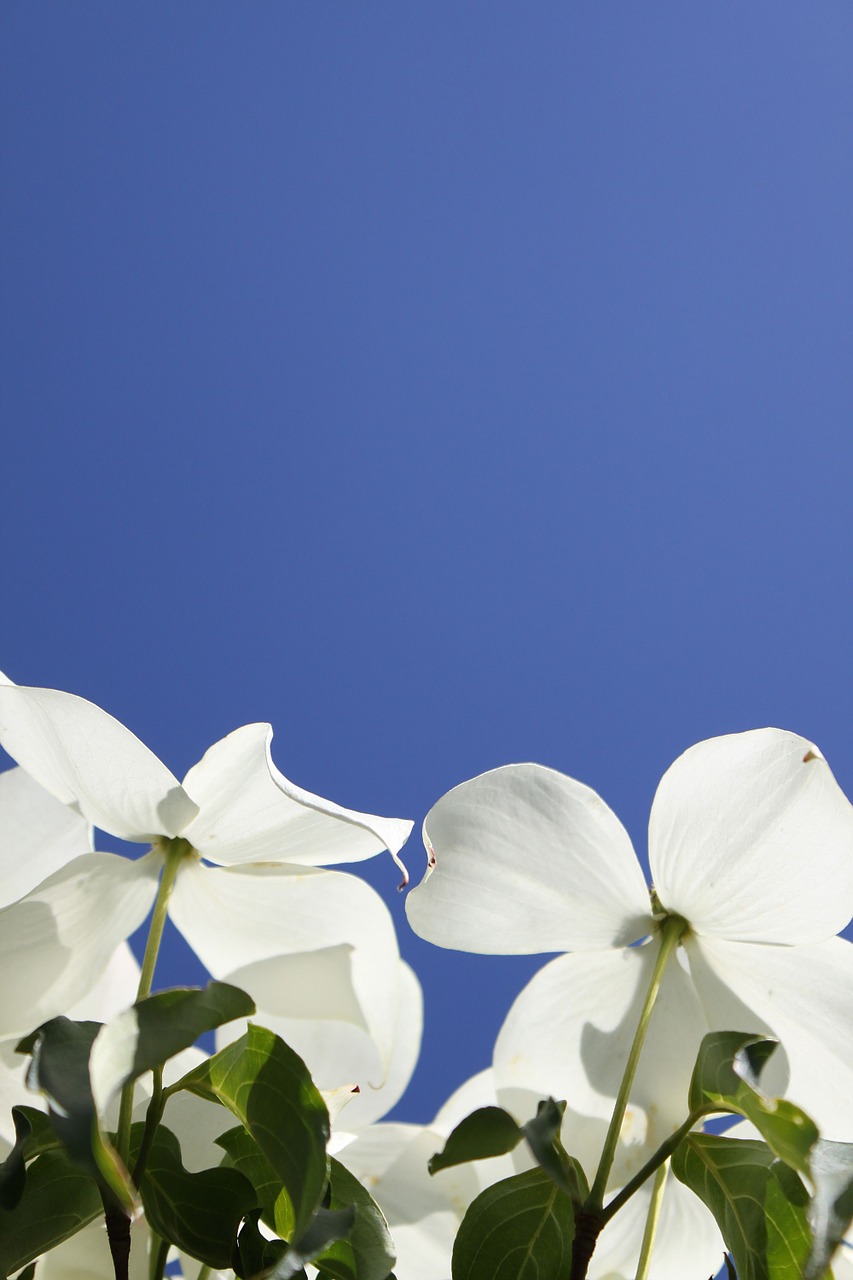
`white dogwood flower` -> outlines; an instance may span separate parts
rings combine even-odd
[[[687,1083],[701,1035],[710,1028],[770,1033],[783,1043],[769,1069],[774,1093],[786,1086],[789,1096],[811,1114],[827,1137],[853,1138],[853,945],[834,936],[853,916],[853,810],[815,745],[793,734],[768,728],[704,741],[685,752],[664,775],[652,804],[648,854],[657,898],[653,907],[627,834],[615,816],[591,788],[535,763],[493,770],[453,789],[433,806],[423,826],[429,864],[423,881],[407,898],[407,914],[416,933],[439,945],[484,953],[575,952],[550,961],[519,996],[501,1033],[494,1059],[498,1087],[522,1086],[571,1100],[572,1107],[606,1127],[658,948],[660,916],[677,915],[687,922],[681,945],[666,970],[625,1120],[634,1124],[638,1160],[684,1118]]]
[[[277,770],[270,756],[271,727],[265,723],[243,726],[212,746],[181,782],[121,723],[85,699],[57,690],[22,687],[0,683],[0,744],[39,784],[91,824],[121,839],[153,845],[151,852],[136,861],[105,854],[75,874],[70,897],[67,882],[76,863],[60,869],[32,892],[25,919],[16,903],[20,927],[10,946],[5,976],[9,986],[25,977],[15,949],[34,920],[40,929],[40,961],[46,981],[55,979],[65,960],[82,898],[98,903],[104,931],[124,912],[126,935],[143,920],[153,901],[169,842],[181,837],[183,854],[169,904],[170,917],[215,978],[276,955],[293,1002],[293,1016],[349,1021],[369,1031],[387,1065],[393,1044],[400,980],[399,955],[391,916],[380,897],[365,883],[323,865],[356,862],[388,848],[395,860],[412,827],[410,822],[351,811],[295,786]],[[100,953],[91,952],[92,970],[101,963]]]

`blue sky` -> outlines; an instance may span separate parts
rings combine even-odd
[[[711,735],[774,723],[816,740],[848,794],[853,793],[850,552],[853,263],[853,9],[846,3],[446,3],[178,4],[6,2],[0,15],[0,218],[3,666],[17,682],[70,689],[111,710],[181,775],[216,738],[253,719],[272,721],[276,762],[295,782],[354,808],[416,819],[455,783],[508,761],[536,759],[593,785],[622,818],[643,853],[649,803],[662,770],[689,744]],[[425,1056],[398,1118],[426,1121],[456,1084],[484,1065],[509,1002],[541,961],[442,953],[410,935],[389,858],[363,868],[390,906],[426,994]],[[162,981],[185,974],[186,953],[173,938]],[[405,854],[416,882],[425,860],[416,834]]]

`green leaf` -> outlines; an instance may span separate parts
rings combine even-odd
[[[93,1046],[90,1067],[93,1090],[97,1098],[105,1100],[119,1091],[125,1084],[162,1065],[170,1058],[193,1045],[199,1036],[239,1017],[247,1017],[255,1011],[255,1004],[243,990],[226,983],[212,981],[204,988],[175,988],[159,992],[136,1003],[103,1028]]]
[[[254,1140],[244,1127],[240,1125],[232,1128],[214,1141],[226,1152],[227,1163],[246,1177],[255,1188],[256,1204],[260,1207],[262,1220],[277,1232],[282,1239],[289,1239],[293,1236],[295,1225],[290,1198],[279,1177]]]
[[[809,1196],[796,1171],[780,1159],[762,1142],[692,1132],[672,1155],[672,1167],[677,1177],[694,1191],[712,1212],[734,1261],[739,1280],[802,1280],[803,1270],[810,1251],[811,1235],[808,1223]]]
[[[291,1280],[304,1273],[303,1267],[315,1259],[334,1242],[341,1240],[352,1232],[357,1211],[351,1206],[341,1210],[318,1209],[308,1227],[298,1242],[289,1246],[270,1272],[266,1280]]]
[[[89,1059],[92,1046],[102,1026],[95,1022],[76,1022],[64,1017],[57,1017],[44,1024],[18,1045],[20,1051],[33,1053],[26,1080],[29,1086],[42,1092],[48,1103],[50,1123],[71,1157],[98,1182],[106,1185],[126,1211],[133,1213],[138,1205],[129,1175],[113,1149],[101,1133],[90,1082]]]
[[[287,1246],[283,1240],[269,1240],[261,1234],[258,1228],[259,1213],[256,1210],[247,1214],[238,1235],[232,1255],[231,1266],[239,1280],[247,1280],[267,1272],[281,1257]]]
[[[834,1251],[846,1234],[853,1217],[853,1144],[819,1140],[811,1151],[811,1166],[814,1194],[809,1213],[809,1219],[812,1232],[812,1247],[805,1270],[804,1280],[815,1280],[823,1275],[830,1263]]]
[[[239,1224],[244,1215],[256,1207],[256,1194],[251,1182],[234,1168],[219,1167],[192,1173],[184,1169],[178,1138],[162,1124],[156,1131],[142,1178],[140,1190],[147,1219],[154,1231],[186,1253],[215,1269],[230,1267]],[[133,1125],[133,1139],[136,1144],[141,1140],[144,1124]]]
[[[556,1102],[552,1097],[538,1104],[537,1117],[523,1125],[522,1129],[532,1153],[540,1166],[563,1192],[569,1196],[576,1208],[580,1207],[589,1195],[589,1185],[580,1163],[565,1151],[560,1136],[566,1102]]]
[[[7,1210],[13,1209],[20,1199],[23,1192],[25,1180],[25,1163],[24,1152],[25,1146],[32,1132],[32,1126],[29,1120],[19,1107],[13,1107],[12,1114],[16,1135],[16,1141],[7,1158],[0,1167],[0,1209]]]
[[[574,1219],[572,1202],[541,1169],[534,1169],[499,1182],[486,1189],[470,1205],[457,1235],[453,1250],[452,1269],[453,1280],[565,1280],[571,1268]]]
[[[41,1154],[29,1165],[22,1195],[13,1211],[0,1211],[0,1275],[11,1275],[51,1248],[61,1243],[104,1212],[102,1200],[96,1183],[71,1160],[64,1150],[57,1149]]]
[[[689,1090],[689,1105],[692,1112],[711,1108],[743,1116],[751,1121],[776,1155],[804,1175],[810,1176],[809,1152],[818,1138],[818,1128],[801,1109],[787,1100],[766,1098],[759,1086],[759,1077],[767,1061],[777,1047],[777,1041],[767,1037],[724,1031],[710,1033],[703,1038]]]
[[[326,1144],[329,1134],[328,1111],[302,1060],[275,1033],[251,1023],[245,1035],[196,1068],[164,1092],[168,1094],[182,1088],[223,1103],[240,1120],[266,1157],[286,1191],[293,1208],[294,1236],[298,1238],[307,1226],[325,1191],[327,1176]]]
[[[447,1168],[471,1161],[495,1157],[512,1151],[524,1137],[524,1132],[508,1112],[498,1106],[488,1106],[478,1109],[462,1120],[451,1132],[442,1151],[432,1156],[428,1163],[428,1170],[431,1175]]]
[[[378,1206],[362,1183],[338,1161],[331,1159],[330,1164],[330,1210],[335,1211],[354,1210],[354,1219],[351,1230],[345,1239],[341,1239],[315,1256],[314,1264],[323,1275],[339,1280],[385,1280],[390,1275],[396,1256],[386,1220]]]

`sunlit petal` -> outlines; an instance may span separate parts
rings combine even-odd
[[[498,1036],[494,1054],[494,1082],[501,1103],[523,1122],[535,1114],[520,1116],[517,1090],[569,1102],[563,1130],[570,1147],[590,1176],[594,1175],[658,951],[658,940],[640,947],[600,953],[577,953],[556,958],[540,970],[517,997]],[[679,962],[670,962],[658,994],[622,1128],[622,1138],[612,1176],[615,1186],[627,1181],[687,1115],[687,1092],[699,1044],[708,1027],[687,974]]]
[[[853,1142],[853,944],[838,937],[812,946],[791,947],[738,943],[708,937],[692,939],[688,944],[692,978],[710,1024],[713,1028],[774,1034],[782,1042],[761,1079],[766,1092],[776,1094],[785,1088],[786,1095],[814,1118],[825,1138]]]
[[[0,774],[0,906],[5,906],[26,894],[54,871],[92,848],[91,829],[86,820],[43,788],[21,768],[12,768]]]
[[[665,1186],[661,1211],[651,1257],[649,1280],[683,1280],[687,1277],[715,1276],[723,1262],[724,1244],[713,1217],[701,1201],[670,1173]],[[599,1237],[588,1272],[589,1280],[632,1280],[636,1275],[640,1250],[650,1203],[652,1184],[647,1182],[628,1202],[622,1210],[613,1217]]]
[[[79,857],[54,874],[19,901],[0,911],[0,971],[3,975],[3,989],[0,998],[0,1036],[26,1033],[47,1019],[63,1012],[93,987],[103,973],[119,942],[128,936],[145,920],[156,893],[160,862],[150,857],[134,861],[111,854],[94,853]]]
[[[36,1272],[40,1280],[113,1280],[115,1274],[103,1217],[100,1217],[42,1257],[37,1263]],[[139,1219],[131,1226],[131,1250],[129,1264],[129,1280],[147,1280],[149,1263],[148,1258],[150,1235],[148,1226],[144,1219]]]
[[[156,835],[176,836],[195,815],[198,809],[161,761],[119,721],[83,698],[60,691],[0,684],[0,744],[31,776],[63,803],[71,805],[92,824],[114,835],[132,841],[149,841]]]
[[[378,1046],[367,1029],[348,1021],[321,1019],[321,1007],[301,1018],[277,1016],[275,1010],[290,1003],[282,982],[278,957],[226,975],[226,980],[250,991],[258,1006],[253,1020],[271,1029],[302,1057],[318,1087],[324,1091],[336,1090],[344,1086],[357,1086],[358,1092],[346,1095],[346,1103],[341,1112],[341,1125],[348,1130],[360,1130],[384,1116],[401,1098],[411,1078],[419,1054],[423,1022],[423,998],[418,978],[405,962],[399,961],[397,1015],[392,1052],[384,1083],[378,1089],[370,1082],[382,1080],[384,1069]],[[245,1023],[235,1022],[221,1028],[217,1035],[217,1048],[243,1034]]]
[[[710,739],[689,749],[666,771],[653,802],[649,833],[650,862],[655,885],[664,907],[687,917],[696,932],[723,938],[792,944],[823,941],[840,931],[853,916],[853,810],[816,747],[806,739],[774,728]]]
[[[378,1046],[381,1061],[387,1070],[393,1048],[398,1007],[399,955],[391,916],[380,897],[368,884],[351,875],[307,867],[263,864],[226,868],[209,867],[188,863],[178,876],[169,909],[174,922],[215,978],[229,976],[257,999],[253,986],[270,1002],[277,987],[276,1007],[270,1011],[282,1017],[331,1019],[350,1022],[368,1032]],[[381,1076],[371,1083],[382,1084]]]
[[[650,931],[648,892],[629,839],[615,815],[591,789],[555,771],[535,764],[518,764],[496,769],[455,787],[435,804],[423,824],[429,864],[422,883],[408,895],[406,906],[410,923],[417,934],[442,947],[492,954],[533,953],[614,946],[633,941]]]
[[[408,838],[413,823],[348,810],[299,788],[283,776],[272,762],[270,751],[272,731],[268,724],[250,724],[236,730],[212,746],[184,778],[184,787],[202,808],[198,817],[183,834],[209,860],[228,865],[265,859],[310,866],[352,862],[369,858],[387,848],[395,855]]]

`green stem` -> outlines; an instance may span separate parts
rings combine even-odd
[[[710,1108],[704,1108],[690,1114],[684,1122],[669,1138],[665,1140],[654,1154],[639,1171],[619,1192],[614,1198],[601,1212],[603,1223],[609,1221],[624,1205],[651,1175],[657,1172],[660,1168],[672,1155],[683,1140],[703,1116],[709,1113]]]
[[[146,1165],[156,1131],[163,1113],[165,1102],[162,1085],[162,1066],[154,1069],[153,1074],[153,1091],[146,1114],[145,1125],[136,1161],[131,1176],[134,1183],[138,1188]]]
[[[664,1189],[669,1166],[666,1162],[658,1168],[652,1192],[637,1268],[635,1280],[647,1280],[653,1246],[662,1206]]]
[[[598,1213],[602,1208],[604,1194],[615,1157],[625,1113],[643,1045],[667,964],[687,926],[686,921],[679,916],[674,915],[667,918],[663,924],[659,951],[632,1044],[608,1129],[596,1176],[584,1209],[592,1213]]]
[[[152,1231],[150,1242],[149,1265],[149,1280],[163,1280],[170,1246],[169,1242],[158,1237]]]
[[[198,1274],[195,1280],[207,1280],[211,1272],[211,1268],[204,1264],[200,1269]]]
[[[155,846],[163,853],[165,862],[155,901],[142,965],[136,1000],[146,999],[150,993],[157,959],[167,915],[168,904],[181,863],[191,850],[191,846],[181,838],[155,840]],[[122,1090],[115,1146],[118,1154],[124,1164],[128,1163],[133,1104],[133,1082],[129,1082]]]

